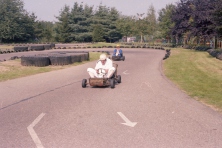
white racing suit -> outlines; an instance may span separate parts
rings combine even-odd
[[[113,68],[113,64],[112,59],[111,61],[108,57],[106,60],[106,62],[103,66],[101,62],[102,61],[98,61],[95,67],[95,69],[91,68],[88,68],[87,71],[89,74],[91,78],[104,78],[102,77],[108,78],[112,77],[112,76],[114,73],[116,69],[115,68],[114,66]],[[109,70],[108,71],[108,73],[103,76],[103,74],[99,73],[98,75],[97,71],[99,69]]]

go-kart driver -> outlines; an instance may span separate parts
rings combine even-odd
[[[113,54],[113,56],[118,56],[122,57],[123,55],[122,48],[121,50],[119,45],[116,45],[116,49],[114,49]]]
[[[105,75],[104,78],[110,78],[114,73],[116,69],[115,68],[114,66],[113,68],[113,63],[111,59],[110,61],[110,59],[106,57],[106,54],[102,54],[101,53],[100,58],[97,63],[95,67],[95,69],[91,68],[88,68],[87,71],[89,74],[91,78],[101,78],[100,72],[102,72],[99,70],[104,70]]]

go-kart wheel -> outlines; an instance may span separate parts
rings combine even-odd
[[[85,88],[87,84],[87,80],[85,79],[83,79],[82,82],[82,88]]]
[[[125,56],[123,56],[122,59],[123,62],[125,60]]]
[[[110,79],[110,85],[112,89],[115,88],[115,80],[114,79]]]
[[[121,83],[121,76],[119,75],[117,75],[117,82],[120,83]]]

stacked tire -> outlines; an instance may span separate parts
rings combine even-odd
[[[84,61],[89,60],[89,53],[87,52],[83,53],[79,53],[77,54],[73,52],[67,52],[69,53],[63,52],[54,52],[47,54],[43,54],[28,56],[22,56],[21,59],[21,65],[26,66],[33,66],[42,67],[50,65],[56,65],[54,66],[61,65],[67,65],[72,64],[76,62],[80,62]]]
[[[71,56],[67,55],[59,54],[55,55],[53,55],[49,56],[51,66],[52,65],[68,65],[72,63],[71,60]]]
[[[31,66],[42,67],[49,66],[50,62],[49,61],[49,57],[45,56],[22,56],[21,59],[21,65],[26,66]]]

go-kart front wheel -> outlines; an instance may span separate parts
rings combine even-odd
[[[110,79],[110,85],[112,89],[115,88],[115,80],[114,79]]]
[[[87,80],[85,79],[83,79],[82,82],[82,88],[85,88],[87,84]]]

